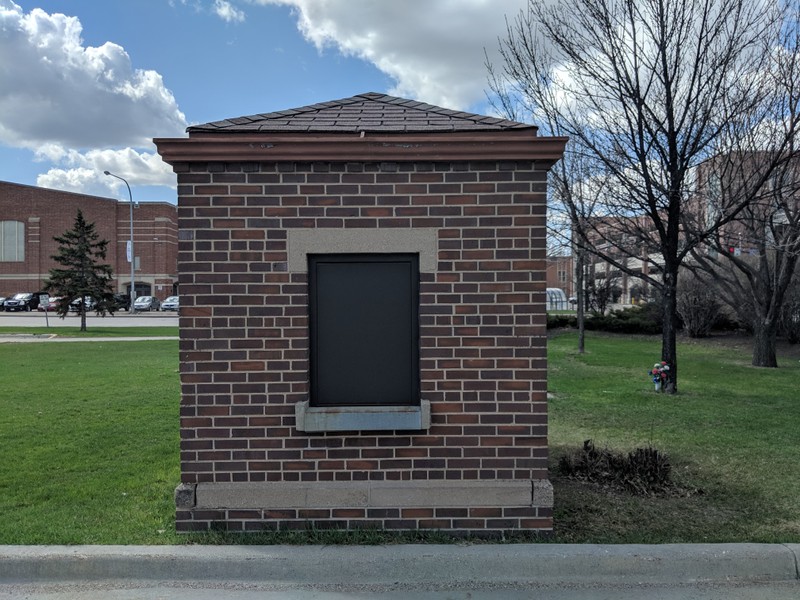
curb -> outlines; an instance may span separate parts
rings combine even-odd
[[[391,584],[401,581],[417,583],[475,582],[554,583],[595,584],[612,583],[662,584],[712,582],[773,582],[798,580],[798,560],[800,545],[762,544],[630,545],[600,545],[510,544],[502,545],[293,546],[0,546],[0,583],[30,583],[125,580],[170,581],[220,581],[349,584],[356,581],[362,584]]]

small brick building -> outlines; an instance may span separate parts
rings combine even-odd
[[[538,137],[535,126],[450,110],[390,96],[370,93],[332,102],[189,127],[189,138],[155,140],[160,154],[178,175],[180,315],[181,427],[182,482],[176,491],[178,530],[185,531],[219,527],[240,531],[315,527],[425,529],[494,533],[511,530],[549,530],[552,526],[552,489],[548,480],[545,309],[545,203],[547,171],[561,157],[566,139]]]
[[[42,290],[50,269],[60,266],[50,257],[58,252],[58,244],[53,238],[73,228],[78,209],[82,211],[87,221],[94,224],[101,239],[108,240],[106,261],[113,269],[113,288],[115,292],[130,294],[130,265],[126,256],[126,245],[130,237],[130,206],[128,202],[83,194],[0,181],[0,296]],[[162,299],[177,292],[177,207],[167,202],[142,202],[134,210],[134,248],[138,260],[135,276],[136,292],[140,295],[154,295]]]

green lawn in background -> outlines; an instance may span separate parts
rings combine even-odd
[[[797,384],[800,379],[800,348],[782,347],[777,370],[751,367],[751,342],[743,337],[679,343],[679,395],[656,394],[647,372],[660,357],[660,338],[630,337],[589,333],[584,356],[578,354],[575,333],[556,335],[549,343],[550,433],[551,467],[566,448],[580,446],[585,439],[592,439],[596,445],[622,450],[651,445],[670,455],[676,481],[687,491],[685,495],[662,498],[637,498],[555,477],[556,527],[558,541],[647,543],[678,542],[800,542],[800,395]]]
[[[643,498],[554,476],[556,507],[556,542],[666,543],[673,542],[800,542],[800,397],[796,383],[800,378],[800,348],[782,348],[777,370],[751,368],[749,341],[719,340],[680,343],[680,395],[655,394],[647,373],[659,356],[659,338],[614,336],[589,332],[586,355],[577,355],[575,333],[555,334],[549,343],[551,460],[587,439],[620,451],[650,444],[669,454],[681,492],[667,497]],[[0,544],[165,544],[207,542],[384,542],[390,539],[377,534],[336,537],[330,532],[259,537],[177,535],[174,531],[173,490],[179,479],[177,340],[158,341],[0,344]]]

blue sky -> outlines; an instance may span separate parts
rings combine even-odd
[[[498,37],[505,32],[505,16],[513,17],[527,2],[521,0],[0,0],[0,180],[127,199],[124,184],[102,174],[107,169],[129,180],[136,200],[176,201],[175,176],[160,160],[150,140],[154,137],[181,137],[187,125],[296,107],[372,91],[393,94],[451,108],[486,113],[484,49],[494,56]]]

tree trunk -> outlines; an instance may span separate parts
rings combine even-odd
[[[777,368],[776,348],[777,328],[777,323],[775,319],[758,317],[753,321],[754,331],[752,365],[759,367]]]
[[[677,312],[677,272],[665,272],[664,279],[664,286],[662,296],[662,315],[663,319],[662,332],[662,345],[661,360],[667,363],[669,367],[669,375],[664,385],[664,392],[674,394],[678,392],[677,338],[678,321]]]
[[[574,266],[577,272],[576,277],[576,300],[578,336],[578,353],[581,354],[585,353],[585,275],[584,271],[585,267],[585,256],[584,251],[579,249],[577,252],[577,264]]]
[[[84,333],[87,329],[86,324],[86,310],[82,299],[79,312],[80,316],[80,331]]]

